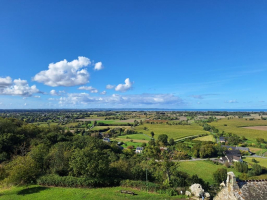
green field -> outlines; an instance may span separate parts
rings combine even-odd
[[[260,130],[246,129],[241,127],[256,126],[267,126],[267,120],[248,120],[241,118],[228,119],[226,118],[224,119],[219,120],[216,122],[211,122],[210,125],[213,126],[214,126],[221,131],[224,131],[228,133],[232,133],[237,134],[237,135],[246,137],[248,139],[255,141],[256,138],[267,138],[267,131]]]
[[[15,187],[8,189],[0,189],[0,199],[3,200],[45,200],[49,199],[54,200],[77,200],[81,199],[100,200],[105,200],[140,199],[178,199],[178,196],[170,197],[165,194],[149,193],[130,188],[115,187],[111,188],[99,188],[95,189],[81,188],[67,188],[51,187],[33,186],[25,187]],[[126,190],[135,192],[137,195],[132,196],[127,194],[121,194],[119,190]]]
[[[214,164],[210,161],[184,161],[179,163],[180,165],[179,167],[181,171],[187,172],[188,174],[192,175],[196,174],[205,181],[210,183],[214,183],[213,178],[213,174],[217,169],[222,168],[226,168],[226,167],[222,165],[218,165]],[[240,173],[235,171],[233,168],[227,168],[227,171],[232,171],[234,172],[237,177]]]
[[[121,139],[119,138],[124,139],[128,139],[143,140],[149,140],[147,141],[151,140],[151,137],[147,135],[143,134],[133,134],[129,135],[119,136],[116,138]]]
[[[34,122],[36,123],[32,123],[41,127],[48,127],[48,123],[46,122]],[[51,123],[50,121],[49,126],[54,126],[58,125],[58,123],[52,122]]]
[[[204,131],[202,127],[196,124],[186,125],[177,125],[157,124],[144,124],[139,126],[138,127],[137,125],[136,130],[150,136],[150,132],[153,131],[155,134],[154,138],[155,137],[157,140],[158,135],[163,134],[169,135],[168,136],[169,138],[178,139],[184,137],[193,135],[197,135],[209,133],[210,132]],[[147,130],[144,130],[144,127],[147,127]]]
[[[207,136],[199,137],[194,139],[194,140],[203,141],[210,141],[215,142],[216,141],[214,137],[212,136],[214,135],[209,135]]]
[[[252,163],[252,159],[254,159],[259,162],[256,164],[258,164],[262,166],[267,168],[267,158],[258,158],[254,157],[256,158],[250,157],[245,157],[242,159],[246,162],[247,162],[251,164],[255,164],[253,161]]]
[[[129,146],[134,146],[134,148],[139,147],[141,147],[142,143],[140,142],[129,142],[131,141],[127,142],[129,141],[125,141],[123,142],[127,144],[127,147],[124,143],[124,145],[122,145],[122,147],[127,148]]]

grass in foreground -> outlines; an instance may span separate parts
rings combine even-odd
[[[49,187],[45,187],[33,185],[28,187],[24,186],[25,187],[14,187],[7,189],[0,189],[0,199],[3,200],[45,200],[49,199],[54,200],[54,199],[59,200],[77,200],[81,199],[100,200],[110,200],[131,199],[154,199],[152,200],[159,199],[179,199],[179,196],[170,197],[165,194],[149,193],[130,188],[117,187],[107,188],[98,188],[94,189],[82,188],[67,188]],[[137,195],[132,196],[127,194],[121,194],[119,190],[126,190],[135,192]]]

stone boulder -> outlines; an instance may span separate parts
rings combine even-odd
[[[185,193],[186,196],[190,197],[191,196],[191,192],[187,191]]]
[[[203,187],[199,184],[194,184],[190,186],[191,193],[195,196],[198,197],[201,195],[203,195],[204,191],[205,190],[201,188]]]

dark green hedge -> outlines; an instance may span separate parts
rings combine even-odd
[[[120,182],[120,180],[116,179],[104,178],[106,179],[94,179],[84,178],[80,178],[69,176],[48,175],[47,175],[45,176],[43,176],[38,179],[37,182],[40,185],[51,186],[70,187],[87,187],[91,188],[96,187],[105,187],[118,186]]]
[[[173,188],[167,188],[155,183],[142,181],[124,180],[122,180],[120,185],[123,187],[130,187],[151,192],[156,192],[162,194],[168,194],[170,196],[174,196],[178,195],[178,192]]]

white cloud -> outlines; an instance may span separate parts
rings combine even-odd
[[[92,90],[91,89],[91,93],[98,93],[98,90],[96,89]]]
[[[35,85],[31,86],[29,86],[26,80],[16,79],[15,78],[12,85],[4,88],[0,88],[0,94],[3,95],[15,95],[27,97],[31,96],[36,93],[42,93],[39,90]]]
[[[55,91],[57,90],[51,90],[50,93],[51,95],[56,96],[59,94]]]
[[[90,96],[90,94],[86,93],[70,93],[65,97],[61,97],[59,100],[59,104],[64,105],[72,104],[76,105],[95,104],[106,104],[114,106],[114,105],[127,106],[148,105],[180,105],[184,105],[184,101],[177,96],[175,96],[172,94],[152,94],[130,95],[122,95],[114,94],[110,96],[103,96],[99,97],[95,96]]]
[[[11,77],[7,76],[8,77],[2,78],[0,76],[0,88],[4,88],[12,85],[12,81]]]
[[[55,100],[55,98],[48,98],[49,101],[51,101]]]
[[[105,95],[106,93],[106,91],[104,91],[99,94]]]
[[[97,89],[92,87],[93,86],[82,86],[77,89],[82,90],[87,90],[91,92],[92,93],[98,93],[98,90]]]
[[[95,65],[94,70],[100,70],[104,68],[102,62],[97,62]]]
[[[106,89],[112,89],[116,86],[108,84],[106,87]]]
[[[85,67],[91,64],[91,63],[90,59],[85,57],[79,56],[77,61],[77,59],[76,59],[70,62],[69,62],[65,59],[56,63],[50,63],[47,70],[42,71],[35,75],[33,79],[35,81],[43,83],[46,85],[54,87],[59,86],[75,86],[85,84],[89,82],[89,75],[88,71],[83,67]]]
[[[27,103],[25,103],[24,106],[27,106]]]
[[[40,96],[33,96],[36,98],[40,98]]]
[[[91,86],[82,86],[77,89],[82,90],[86,90],[90,91],[96,89]]]
[[[125,84],[121,84],[117,85],[115,89],[116,91],[125,92],[132,88],[133,82],[130,82],[130,79],[128,78],[126,79],[125,80]]]

